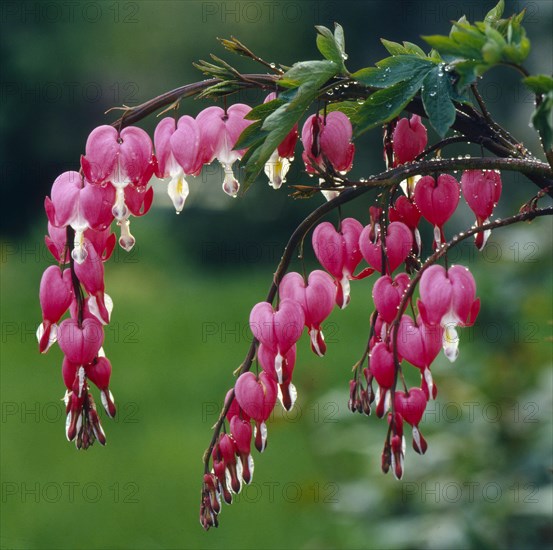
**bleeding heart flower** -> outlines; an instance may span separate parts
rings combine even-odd
[[[400,273],[393,279],[387,275],[380,277],[375,283],[373,287],[372,294],[376,309],[383,321],[389,324],[394,320],[398,312],[398,308],[404,293],[410,282],[409,276],[405,273]]]
[[[477,219],[477,226],[481,226],[487,222],[500,198],[502,189],[502,185],[500,173],[496,171],[482,170],[472,170],[463,172],[461,179],[461,186],[464,198],[470,208],[474,213]],[[491,232],[489,231],[482,231],[475,234],[475,243],[479,250],[482,250]]]
[[[353,132],[350,120],[343,112],[334,111],[327,114],[325,118],[317,114],[307,118],[302,130],[302,139],[304,150],[302,155],[307,173],[317,173],[317,167],[322,170],[332,169],[336,172],[343,174],[347,173],[352,167],[355,146],[351,141]]]
[[[298,341],[302,333],[305,319],[302,307],[298,302],[290,299],[283,299],[279,305],[279,309],[274,311],[272,305],[267,302],[260,302],[252,309],[249,322],[252,332],[257,340],[276,353],[274,366],[279,384],[283,384],[283,376],[282,363],[283,359],[292,346]]]
[[[200,139],[201,135],[199,123],[192,117],[186,115],[179,118],[178,125],[173,117],[167,117],[161,120],[154,133],[154,141],[158,167],[157,174],[158,178],[171,178],[168,185],[168,193],[177,212],[182,211],[186,199],[189,193],[189,188],[186,176],[199,174],[203,166],[200,154]]]
[[[315,270],[309,274],[307,285],[300,273],[290,272],[284,276],[279,286],[279,294],[282,299],[289,298],[298,302],[302,307],[305,317],[305,325],[308,329],[311,341],[312,350],[321,357],[326,353],[326,346],[321,329],[321,325],[333,309],[335,303],[336,287],[332,279],[327,273],[320,270]]]
[[[269,180],[269,185],[275,189],[279,189],[285,181],[286,176],[294,157],[294,152],[298,137],[298,126],[297,122],[292,129],[273,153],[265,165],[264,171]],[[265,98],[264,103],[276,100],[276,95],[273,91]]]
[[[257,422],[263,422],[268,419],[275,406],[277,395],[277,384],[269,374],[261,372],[258,378],[252,372],[246,372],[241,375],[236,382],[235,389],[235,396],[241,409],[246,412],[246,414]]]
[[[370,353],[369,371],[380,386],[377,400],[376,415],[381,418],[389,406],[388,402],[391,389],[395,382],[395,367],[393,353],[388,344],[384,342],[379,342],[375,344]]]
[[[399,326],[397,342],[398,350],[399,354],[413,365],[421,370],[423,389],[428,398],[436,398],[437,392],[437,388],[433,381],[430,366],[438,354],[442,346],[444,331],[440,325],[426,325],[419,316],[416,323],[410,316],[403,315]]]
[[[393,142],[394,164],[395,166],[413,161],[419,155],[424,151],[427,143],[427,132],[425,126],[422,124],[420,115],[413,115],[411,119],[405,118],[400,118],[393,132]]]
[[[119,133],[113,126],[103,125],[93,129],[86,142],[85,155],[81,157],[81,165],[86,179],[95,184],[100,185],[109,182],[117,189],[125,187],[130,184],[142,186],[147,184],[154,172],[153,146],[150,138],[146,132],[138,127],[128,126]]]
[[[250,484],[253,474],[254,466],[253,459],[251,455],[251,442],[253,433],[251,425],[249,420],[241,420],[238,416],[234,416],[230,421],[230,431],[236,447],[236,451],[241,461],[242,466],[241,475],[245,483]]]
[[[95,249],[90,243],[86,242],[85,247],[87,251],[87,255],[85,261],[80,264],[75,263],[74,267],[76,276],[83,285],[88,294],[95,297],[101,318],[105,323],[109,323],[110,317],[110,313],[107,308],[104,299],[104,268],[102,260],[98,255]]]
[[[260,343],[257,352],[258,359],[264,371],[271,376],[278,384],[278,397],[284,409],[290,411],[293,407],[297,398],[297,391],[294,385],[291,381],[296,359],[296,345],[292,346],[280,361],[282,372],[282,379],[280,383],[275,367],[277,352]]]
[[[412,234],[409,228],[404,224],[400,222],[393,222],[388,225],[385,241],[386,243],[385,249],[387,262],[386,271],[389,275],[404,262],[412,248],[413,240]],[[382,257],[381,236],[379,232],[376,242],[371,238],[374,234],[373,228],[369,224],[363,230],[359,238],[359,247],[364,258],[376,271],[382,272]]]
[[[255,439],[255,445],[259,452],[263,452],[266,447],[267,435],[267,431],[265,423],[274,408],[277,397],[277,384],[271,376],[265,372],[260,373],[259,378],[249,371],[241,375],[238,379],[235,386],[235,396],[242,410],[256,422]]]
[[[39,343],[39,349],[41,353],[45,353],[56,340],[57,336],[57,323],[67,310],[71,304],[73,297],[71,274],[70,270],[66,270],[62,272],[59,266],[50,266],[44,271],[40,285],[39,296],[42,312],[43,321],[37,331],[37,336]]]
[[[216,106],[209,107],[200,112],[196,118],[201,131],[200,158],[202,164],[209,164],[216,158],[224,169],[223,191],[233,197],[237,195],[240,185],[234,177],[232,166],[236,160],[240,160],[245,152],[245,148],[238,150],[234,149],[240,135],[252,122],[244,118],[252,108],[240,102],[229,107],[226,111]]]
[[[98,388],[101,392],[101,397],[102,403],[107,414],[112,418],[116,416],[116,409],[113,396],[109,388],[110,379],[112,370],[111,362],[105,357],[96,357],[93,361],[85,366],[85,371],[86,375]]]
[[[418,226],[421,216],[421,214],[413,200],[401,194],[396,200],[393,206],[389,207],[389,218],[390,222],[402,222],[412,231],[414,242],[413,252],[418,256],[420,253],[422,247],[420,234]]]
[[[362,258],[359,246],[359,237],[363,229],[363,227],[358,220],[351,218],[345,218],[341,223],[339,233],[330,222],[323,222],[316,227],[313,233],[312,241],[314,252],[322,266],[333,276],[337,284],[336,303],[342,309],[346,307],[350,300],[350,280],[364,278],[372,273],[373,269],[366,269],[356,276],[354,272]]]
[[[83,321],[80,327],[78,321],[73,319],[65,319],[60,325],[58,331],[58,342],[62,351],[70,362],[80,365],[85,365],[92,362],[97,355],[102,345],[104,338],[104,333],[101,323],[94,319],[88,318]]]
[[[82,263],[87,255],[83,247],[85,230],[90,228],[102,230],[107,229],[113,220],[111,209],[115,195],[114,189],[109,186],[99,187],[86,182],[78,172],[68,171],[60,175],[54,182],[51,192],[51,199],[47,197],[45,201],[45,208],[49,221],[53,226],[60,227],[71,226],[75,232],[74,245],[71,255],[77,263]]]
[[[423,417],[427,402],[427,398],[422,390],[418,388],[411,388],[407,393],[400,391],[395,391],[394,404],[395,410],[401,415],[403,419],[413,427],[413,449],[420,454],[424,454],[427,449],[427,443],[418,429],[418,426]]]
[[[226,476],[230,481],[230,485],[233,492],[239,493],[241,489],[241,482],[242,480],[241,471],[239,472],[237,467],[236,458],[237,450],[235,441],[228,435],[225,433],[220,435],[218,446],[224,463]]]
[[[443,231],[443,227],[455,211],[459,201],[459,185],[457,181],[453,176],[446,174],[441,174],[436,181],[432,176],[424,176],[417,183],[414,190],[414,199],[417,206],[424,218],[434,226],[434,238],[435,248],[439,247],[446,240]]]
[[[476,289],[474,278],[468,269],[459,265],[452,266],[447,272],[441,265],[432,265],[423,272],[419,285],[420,297],[418,304],[419,312],[424,323],[430,325],[440,325],[444,328],[443,343],[444,353],[452,363],[458,357],[458,337],[455,326],[471,326],[477,317],[480,306],[480,299],[475,299]]]

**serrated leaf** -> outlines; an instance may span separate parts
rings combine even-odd
[[[296,62],[283,76],[282,81],[290,83],[293,83],[294,86],[298,86],[304,83],[324,78],[329,79],[336,75],[339,71],[339,67],[334,62],[327,60],[316,60],[312,61]],[[281,79],[277,82],[281,85]]]
[[[450,97],[452,89],[451,81],[449,75],[441,67],[437,67],[426,75],[422,85],[421,94],[423,104],[431,125],[436,131],[442,139],[455,120],[456,114],[455,107]]]
[[[338,44],[332,32],[327,28],[323,26],[316,26],[316,29],[319,33],[316,38],[317,47],[320,52],[326,59],[334,62],[339,66],[341,71],[345,73],[343,51]]]
[[[523,83],[532,91],[537,94],[541,94],[546,93],[553,90],[553,78],[548,75],[541,75],[534,75],[527,77],[523,79]]]
[[[447,55],[455,57],[467,57],[469,58],[480,57],[480,49],[474,47],[468,43],[461,43],[451,38],[440,35],[433,35],[431,36],[422,36],[421,38],[442,55]],[[470,41],[470,37],[467,35],[468,41]]]
[[[381,38],[380,40],[383,45],[386,49],[391,55],[400,55],[409,53],[406,48],[402,45],[396,42],[391,41]]]
[[[421,75],[424,77],[429,70],[436,66],[432,60],[426,59],[422,59],[415,55],[409,54],[389,57],[377,62],[377,67],[371,67],[360,70],[353,74],[352,78],[359,81],[365,85],[380,88],[386,88],[399,82],[411,79]]]
[[[381,125],[397,117],[404,108],[414,96],[420,88],[423,80],[426,74],[397,83],[386,89],[379,90],[368,97],[360,107],[355,116],[353,121],[355,125],[355,135],[358,136],[370,129]]]
[[[403,44],[408,54],[413,54],[418,56],[422,58],[426,58],[427,57],[424,51],[417,45],[413,43],[404,40]]]
[[[346,53],[345,46],[345,37],[343,28],[340,24],[336,23],[335,24],[334,37],[343,57]]]
[[[503,14],[505,6],[504,0],[499,0],[498,4],[487,13],[484,19],[484,22],[491,24],[495,23],[500,19]]]

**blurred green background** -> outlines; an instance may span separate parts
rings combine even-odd
[[[405,479],[401,482],[380,473],[379,463],[386,423],[347,412],[349,370],[364,346],[371,309],[370,280],[353,284],[353,301],[345,312],[334,311],[324,327],[330,348],[324,360],[314,357],[302,339],[295,375],[299,396],[297,410],[287,415],[277,408],[269,425],[269,447],[263,456],[256,455],[254,483],[220,514],[221,527],[204,534],[198,522],[201,463],[221,401],[248,346],[247,318],[252,305],[264,297],[288,234],[317,202],[293,202],[284,188],[278,194],[261,181],[243,198],[232,201],[220,191],[221,172],[211,167],[195,182],[182,216],[175,216],[161,187],[150,215],[132,222],[138,245],[129,256],[117,249],[106,270],[106,286],[116,305],[104,348],[113,365],[112,388],[120,413],[114,421],[102,416],[109,445],[78,453],[65,439],[59,349],[40,357],[34,335],[40,317],[38,287],[42,271],[52,262],[42,242],[47,223],[41,206],[54,178],[63,170],[76,169],[89,130],[114,116],[102,114],[113,105],[135,105],[166,90],[203,78],[190,64],[213,53],[225,56],[215,37],[234,35],[266,59],[287,64],[316,57],[313,25],[339,21],[345,27],[350,70],[366,66],[386,55],[378,38],[419,42],[419,34],[447,33],[450,21],[466,13],[471,20],[481,19],[492,2],[308,2],[196,2],[192,1],[20,2],[5,0],[0,6],[2,60],[0,90],[2,214],[1,311],[1,548],[163,548],[542,548],[552,543],[553,493],[551,483],[552,425],[551,329],[552,317],[552,223],[546,219],[496,232],[484,253],[477,255],[471,242],[455,251],[451,260],[471,267],[483,305],[477,326],[461,331],[461,355],[453,366],[440,356],[432,370],[440,390],[420,428],[430,444],[426,457],[407,450]],[[510,72],[497,69],[486,77],[480,87],[492,113],[532,150],[538,143],[527,123],[533,102]],[[528,6],[527,25],[534,50],[526,65],[531,72],[551,73],[552,2],[507,3],[506,13]],[[382,170],[381,135],[374,131],[358,143],[353,173],[359,177]],[[506,176],[498,216],[512,213],[536,191],[522,177]],[[461,230],[473,221],[464,205],[447,231]],[[343,210],[367,223],[368,198]],[[189,100],[181,105],[181,112],[194,114],[208,103]],[[288,182],[307,183],[297,167]],[[259,69],[235,58],[238,67],[253,72]],[[142,125],[151,131],[157,122],[153,116]],[[307,268],[316,266],[310,250]],[[239,100],[262,101],[256,95]]]

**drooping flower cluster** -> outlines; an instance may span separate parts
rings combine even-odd
[[[113,306],[111,298],[105,293],[104,264],[113,252],[117,239],[111,228],[114,220],[120,229],[119,245],[127,252],[133,248],[135,240],[130,231],[130,217],[146,215],[152,205],[153,189],[149,184],[154,173],[161,178],[170,178],[168,192],[178,213],[183,208],[188,192],[187,175],[198,175],[204,165],[218,159],[225,172],[223,188],[230,195],[235,195],[239,185],[233,174],[232,165],[245,152],[233,150],[240,133],[251,123],[243,118],[252,108],[237,103],[225,111],[218,107],[207,108],[195,118],[184,116],[179,119],[165,118],[159,123],[154,135],[155,148],[145,130],[131,126],[118,130],[111,126],[101,126],[92,131],[87,140],[80,170],[64,172],[53,183],[50,195],[44,202],[48,221],[48,234],[45,238],[46,245],[59,265],[47,267],[41,280],[40,299],[43,320],[37,331],[40,352],[44,353],[57,341],[64,355],[62,371],[67,390],[65,398],[67,407],[66,435],[69,440],[75,440],[78,448],[87,448],[97,439],[104,445],[105,437],[89,387],[88,380],[98,387],[104,407],[109,416],[115,415],[115,405],[109,387],[111,366],[103,351],[104,331],[103,326],[109,323]]]
[[[349,409],[369,415],[374,402],[376,417],[387,417],[390,427],[382,456],[382,468],[385,473],[391,469],[397,478],[403,477],[405,448],[404,423],[411,427],[414,450],[422,455],[427,451],[427,444],[419,429],[428,400],[436,398],[437,390],[430,369],[441,348],[451,362],[458,357],[458,338],[456,327],[470,326],[477,316],[479,307],[474,280],[467,268],[457,265],[446,268],[439,265],[424,266],[419,278],[413,276],[423,247],[418,226],[422,217],[434,227],[432,247],[439,249],[445,242],[444,225],[456,209],[459,198],[459,184],[451,175],[443,174],[436,179],[429,177],[416,179],[403,195],[389,205],[387,221],[381,208],[370,207],[370,223],[365,227],[354,218],[342,219],[337,230],[330,222],[322,222],[313,230],[312,245],[316,257],[327,272],[315,270],[306,278],[295,271],[285,275],[279,283],[280,304],[276,310],[267,302],[258,303],[250,314],[250,326],[257,341],[257,358],[262,370],[259,376],[247,371],[241,374],[227,396],[227,416],[230,432],[220,434],[212,453],[213,470],[204,476],[204,486],[200,519],[205,528],[217,524],[221,500],[231,503],[233,494],[252,479],[253,461],[250,452],[252,440],[260,453],[266,448],[267,434],[266,422],[278,400],[287,411],[294,406],[297,392],[291,380],[296,360],[296,347],[303,325],[307,327],[312,350],[318,355],[324,355],[327,349],[320,327],[335,305],[343,309],[350,302],[350,281],[365,278],[376,271],[381,274],[373,286],[374,309],[367,352],[356,366],[350,385]],[[426,131],[418,118],[409,128],[402,120],[396,128],[397,141],[394,145],[394,157],[398,163],[410,161],[423,150],[426,143]],[[304,161],[315,170],[317,156],[313,150],[312,135],[320,132],[319,121],[312,116],[308,130],[304,125]],[[421,377],[420,387],[398,389],[405,362],[419,370]],[[472,207],[480,225],[492,212]],[[420,298],[415,305],[412,299],[416,283],[420,283]],[[473,179],[486,177],[464,173],[463,177],[469,186]],[[419,312],[412,317],[405,312],[409,304]],[[369,264],[356,275],[355,271],[363,259]],[[333,143],[322,141],[329,152],[333,151]],[[333,154],[324,154],[322,163],[329,162]],[[413,136],[401,134],[415,131]]]
[[[369,209],[369,222],[366,226],[352,217],[341,220],[338,227],[322,221],[313,231],[312,248],[324,271],[316,269],[307,276],[291,271],[278,281],[279,306],[264,301],[255,305],[250,314],[250,327],[255,339],[256,374],[244,367],[225,400],[227,430],[216,435],[203,482],[201,521],[205,528],[217,524],[222,500],[228,503],[253,477],[252,442],[260,453],[267,447],[267,422],[279,400],[286,411],[293,409],[298,393],[292,381],[296,361],[297,343],[306,327],[312,352],[321,357],[328,351],[321,326],[335,306],[343,310],[351,302],[351,282],[378,273],[372,292],[374,304],[366,352],[355,366],[348,401],[349,410],[370,415],[373,405],[377,418],[387,417],[389,428],[382,456],[382,469],[402,478],[405,452],[404,423],[411,425],[414,451],[424,455],[428,446],[419,429],[428,400],[436,398],[437,388],[430,369],[441,348],[451,362],[459,356],[457,328],[474,324],[480,305],[473,276],[463,265],[444,267],[435,263],[447,242],[446,225],[457,208],[461,194],[476,217],[477,229],[488,221],[502,192],[499,173],[472,169],[463,173],[460,184],[450,173],[410,177],[402,184],[404,194]],[[90,382],[98,388],[104,409],[111,418],[117,413],[109,385],[112,367],[104,352],[104,326],[109,324],[114,303],[105,291],[104,266],[117,243],[129,252],[136,242],[130,231],[130,218],[147,214],[153,202],[152,175],[168,180],[167,190],[177,213],[183,210],[190,189],[186,177],[199,175],[203,167],[217,159],[223,170],[223,191],[234,198],[240,189],[233,165],[247,152],[236,148],[239,138],[252,122],[248,117],[251,107],[239,103],[224,109],[212,105],[195,117],[163,118],[158,124],[152,140],[144,130],[130,126],[119,130],[108,125],[97,128],[89,135],[79,171],[66,171],[56,179],[44,204],[49,223],[46,244],[57,263],[45,269],[40,286],[42,321],[37,332],[40,352],[46,352],[56,341],[63,353],[62,375],[66,388],[66,436],[80,448],[88,448],[96,439],[104,445],[106,440],[90,389]],[[352,141],[352,124],[344,113],[336,111],[309,116],[302,127],[303,160],[307,174],[320,176],[320,184],[340,178],[352,168],[355,147]],[[399,120],[394,128],[389,158],[395,167],[414,161],[426,150],[427,132],[419,116]],[[273,153],[264,168],[270,185],[277,190],[285,180],[298,138],[297,124]],[[420,371],[420,387],[408,388],[402,374],[406,362]],[[423,243],[419,229],[422,218],[430,224],[433,242]],[[489,234],[476,231],[476,247],[483,249]],[[338,196],[341,190],[326,186],[322,191],[328,200]],[[421,262],[423,251],[436,250],[433,261]],[[114,221],[120,229],[119,239],[112,231]],[[273,93],[265,101],[276,100]],[[421,296],[414,300],[415,288]]]

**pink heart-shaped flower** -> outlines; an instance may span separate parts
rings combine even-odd
[[[412,248],[413,240],[412,234],[409,228],[403,222],[391,222],[387,228],[386,241],[386,255],[388,262],[388,273],[393,273],[406,258]],[[370,237],[372,229],[369,224],[363,230],[360,236],[359,241],[361,252],[366,261],[377,271],[382,272],[382,255],[380,238],[374,243]]]
[[[413,426],[417,426],[420,422],[423,416],[426,407],[427,401],[425,394],[420,388],[411,388],[407,393],[400,391],[395,392],[394,404],[396,412],[400,413],[404,420]]]
[[[68,361],[80,365],[84,365],[93,361],[101,347],[104,339],[104,333],[101,323],[95,319],[89,318],[84,320],[80,328],[76,319],[66,319],[60,324],[58,332],[58,342],[61,349],[65,355]]]
[[[263,371],[257,378],[252,372],[245,372],[238,379],[235,386],[235,396],[242,410],[250,417],[259,422],[264,422],[270,415],[275,405],[277,397],[277,384],[271,376]]]

